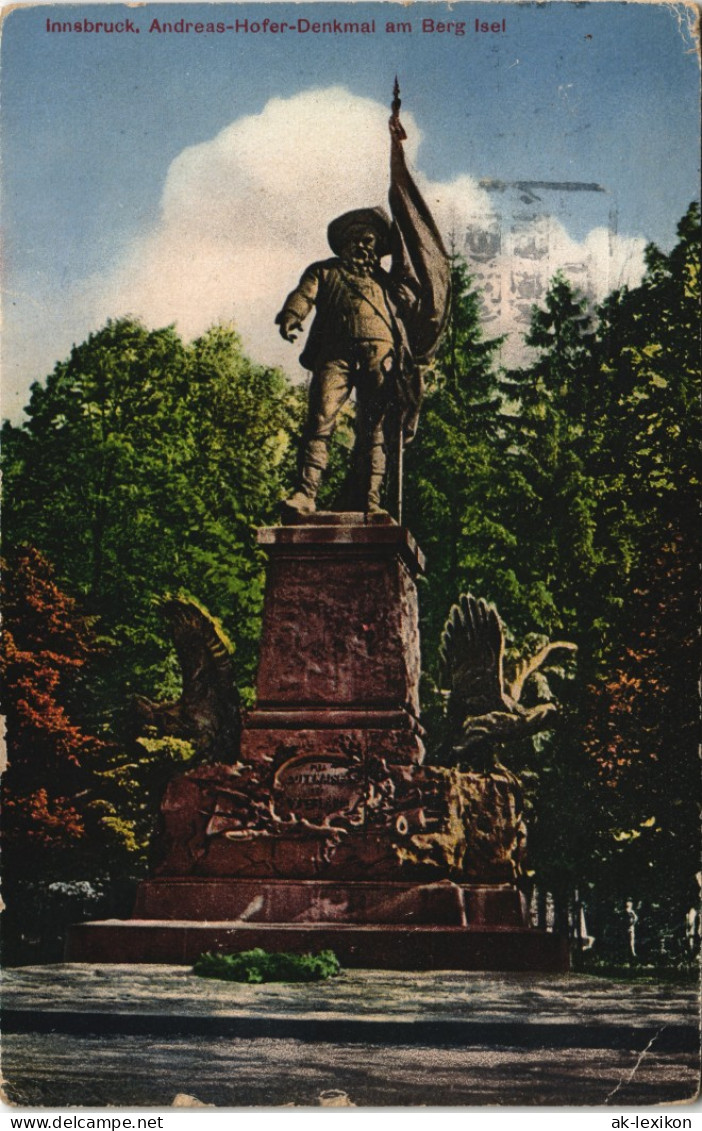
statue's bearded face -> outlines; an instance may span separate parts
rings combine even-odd
[[[341,252],[341,258],[349,268],[359,273],[368,273],[376,267],[379,261],[377,250],[378,239],[376,233],[371,229],[363,226],[359,226],[351,229],[345,239]]]

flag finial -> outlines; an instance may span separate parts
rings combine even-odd
[[[396,74],[393,89],[393,100],[391,108],[395,117],[399,116],[399,111],[401,106],[400,91],[398,76]]]
[[[401,105],[399,81],[396,74],[393,89],[393,100],[391,104],[391,111],[390,126],[391,132],[395,138],[399,141],[405,140],[407,136],[400,121],[399,114]]]

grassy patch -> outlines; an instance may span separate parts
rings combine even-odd
[[[269,953],[259,947],[251,950],[235,954],[204,953],[195,962],[192,972],[202,977],[247,983],[282,982],[291,983],[320,981],[339,974],[342,969],[333,951],[325,950],[316,955],[309,954],[299,955],[287,953]]]

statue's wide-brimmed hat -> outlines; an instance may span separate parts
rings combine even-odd
[[[334,219],[328,226],[328,242],[332,251],[339,256],[350,231],[358,227],[366,227],[371,229],[375,232],[378,242],[378,253],[380,257],[388,255],[391,249],[391,222],[386,212],[380,207],[352,210]]]

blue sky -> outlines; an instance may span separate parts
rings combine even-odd
[[[268,138],[285,129],[285,107],[269,121],[264,112],[272,99],[290,100],[290,122],[303,152],[313,132],[352,151],[354,126],[328,134],[324,91],[341,88],[366,122],[374,121],[372,105],[387,106],[395,72],[400,76],[404,106],[419,143],[409,151],[416,169],[432,186],[462,185],[474,208],[483,207],[471,187],[484,178],[514,181],[597,182],[607,194],[580,193],[556,219],[571,240],[584,241],[606,214],[613,221],[631,263],[648,239],[670,248],[678,219],[699,190],[699,67],[684,10],[658,4],[557,2],[550,4],[472,3],[360,4],[242,4],[53,5],[13,10],[4,22],[1,59],[6,315],[4,415],[16,416],[30,386],[91,329],[90,318],[133,312],[148,320],[177,320],[187,334],[208,319],[236,315],[245,305],[245,284],[233,250],[217,265],[217,247],[237,239],[236,216],[245,215],[245,157],[235,123],[258,122]],[[376,35],[148,33],[151,21],[261,19],[376,20]],[[189,259],[210,253],[219,282],[207,300],[202,289],[191,311],[185,293],[172,297],[172,319],[165,280],[156,296],[152,273],[179,274],[175,242],[187,244]],[[330,208],[344,209],[346,183],[335,184],[336,158],[330,151],[327,171],[308,162],[313,183],[307,183],[305,164],[285,166],[291,200],[321,195]],[[45,21],[133,19],[140,34],[50,34]],[[420,21],[424,18],[467,20],[466,35],[422,34]],[[164,203],[172,185],[188,235],[164,228]],[[293,260],[309,261],[303,217],[299,244],[271,294],[288,290]],[[505,18],[506,32],[474,34],[474,21]],[[412,21],[412,34],[385,34],[389,19]],[[247,335],[254,347],[265,349],[262,321]],[[231,313],[226,305],[227,270],[236,272]],[[250,261],[265,238],[262,229],[248,240]],[[226,203],[228,168],[235,169],[238,186]],[[126,304],[122,310],[104,307],[109,299]],[[317,92],[312,102],[294,102],[307,92]],[[275,176],[275,146],[268,157]],[[103,290],[103,307],[92,301]]]

